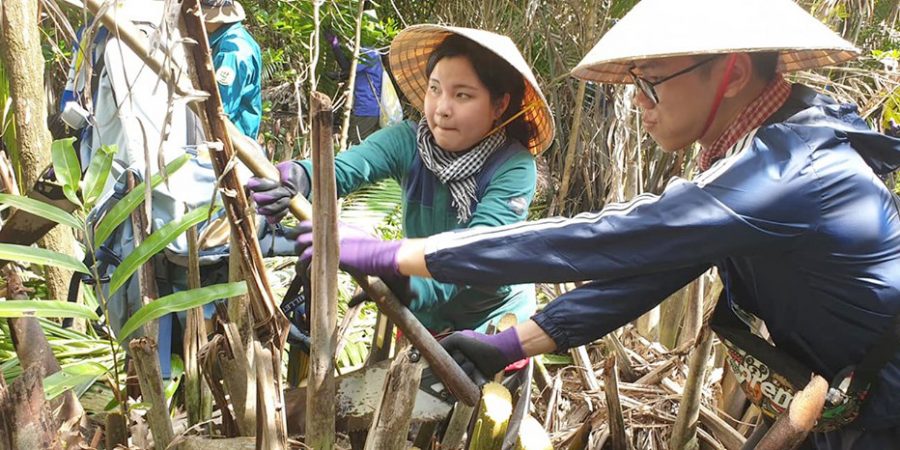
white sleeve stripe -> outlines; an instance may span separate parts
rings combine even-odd
[[[759,129],[760,128],[756,128],[740,139],[726,153],[726,157],[721,159],[714,164],[711,168],[697,176],[693,181],[698,187],[703,188],[723,174],[734,164],[742,153],[752,145],[753,140]]]
[[[612,215],[623,215],[640,205],[656,201],[657,195],[650,193],[645,193],[634,197],[631,201],[611,204],[599,212],[587,212],[579,214],[571,218],[559,217],[544,219],[539,221],[525,222],[498,227],[487,227],[474,229],[463,232],[449,232],[436,235],[426,240],[425,255],[440,251],[470,244],[481,241],[505,237],[517,234],[535,231],[561,228],[569,225],[596,222],[605,217]]]

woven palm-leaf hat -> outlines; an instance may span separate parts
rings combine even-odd
[[[523,115],[525,120],[531,124],[535,133],[525,145],[534,156],[549,148],[555,133],[553,117],[548,104],[529,66],[512,40],[506,36],[482,30],[427,24],[409,26],[399,33],[392,42],[389,55],[391,70],[399,88],[414,107],[420,111],[424,111],[424,100],[428,84],[425,72],[428,60],[432,52],[451,34],[456,34],[471,40],[492,52],[507,62],[522,75],[526,82],[522,108],[529,108]]]
[[[860,52],[856,47],[839,36],[791,0],[642,0],[607,32],[572,71],[572,75],[578,78],[605,83],[630,83],[629,69],[635,61],[678,56],[751,52],[779,52],[777,72],[789,72],[839,64],[855,58]]]

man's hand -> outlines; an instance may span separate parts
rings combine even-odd
[[[372,275],[384,278],[397,278],[401,276],[397,263],[397,252],[403,241],[384,241],[364,231],[352,226],[340,223],[338,228],[340,252],[340,267],[349,272],[359,274]],[[312,225],[311,221],[304,221],[297,227],[285,233],[288,238],[295,238],[295,250],[301,259],[308,260],[312,258],[313,246]]]
[[[502,332],[494,335],[487,335],[470,330],[466,330],[454,333],[439,342],[443,347],[470,378],[479,386],[483,385],[494,375],[510,364],[526,357],[515,328],[510,328]]]
[[[293,161],[285,161],[277,165],[280,181],[275,181],[263,178],[251,177],[248,181],[246,186],[251,192],[251,197],[257,206],[257,213],[266,217],[270,223],[277,223],[286,215],[291,199],[298,194],[305,196],[309,194],[310,188],[310,181],[305,169]]]

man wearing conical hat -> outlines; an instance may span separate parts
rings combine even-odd
[[[713,322],[720,339],[727,342],[734,370],[753,398],[772,417],[781,415],[796,391],[816,373],[832,383],[825,408],[807,445],[821,449],[897,448],[900,437],[900,337],[891,329],[900,312],[900,216],[893,194],[878,177],[900,167],[900,140],[871,131],[852,105],[839,104],[827,96],[783,79],[782,73],[841,63],[854,57],[858,51],[790,0],[643,0],[615,25],[572,72],[578,77],[604,83],[634,83],[644,126],[663,149],[674,152],[699,142],[701,174],[693,181],[674,178],[661,195],[642,194],[627,203],[608,205],[602,211],[490,229],[441,234],[424,240],[382,243],[344,240],[340,260],[346,266],[432,277],[441,281],[471,284],[588,281],[584,286],[562,295],[527,322],[493,336],[460,331],[441,342],[476,380],[494,374],[510,361],[545,352],[564,350],[593,341],[633,320],[712,267],[717,267],[725,286]],[[764,321],[775,347],[751,334],[744,322],[755,322],[754,316]]]

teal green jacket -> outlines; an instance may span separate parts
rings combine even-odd
[[[406,122],[377,131],[360,144],[338,154],[335,161],[338,197],[343,197],[366,185],[388,178],[396,180],[402,188],[403,232],[407,238],[420,238],[457,229],[505,225],[523,221],[533,198],[536,179],[536,167],[532,156],[520,143],[514,142],[496,151],[478,179],[478,202],[473,209],[472,218],[466,223],[458,223],[456,210],[451,204],[450,191],[423,164],[418,152],[413,122]],[[507,313],[514,313],[520,322],[527,319],[536,311],[534,285],[492,286],[472,286],[442,283],[427,278],[411,277],[411,286],[417,297],[410,306],[411,311],[431,331],[474,329],[481,331]],[[309,174],[313,174],[311,162],[307,160],[299,162]]]
[[[261,79],[262,72],[261,53],[258,44],[246,30],[241,22],[223,26],[209,36],[216,76],[224,111],[236,127],[246,136],[256,139],[259,131],[262,114]]]

